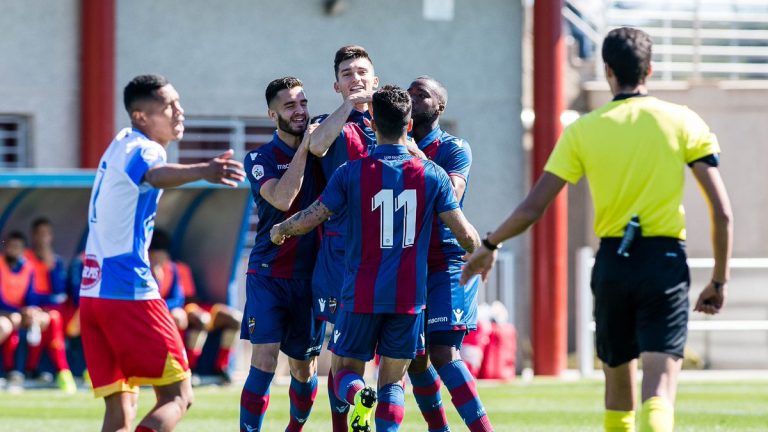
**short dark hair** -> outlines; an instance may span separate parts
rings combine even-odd
[[[32,222],[31,227],[33,231],[38,229],[39,227],[47,225],[48,226],[52,226],[52,224],[51,220],[46,217],[38,217]]]
[[[297,78],[291,76],[287,76],[273,80],[268,85],[265,92],[266,101],[268,106],[272,103],[271,102],[276,96],[279,91],[286,89],[291,89],[297,87],[303,87],[302,81]]]
[[[649,35],[640,29],[628,27],[622,27],[610,31],[603,41],[602,52],[603,62],[612,69],[620,86],[634,86],[644,83],[649,73],[652,54],[652,41]]]
[[[334,76],[338,79],[339,66],[342,62],[353,59],[362,58],[366,59],[373,64],[373,63],[367,51],[362,46],[356,45],[348,45],[342,47],[337,50],[334,60]]]
[[[171,247],[171,239],[169,235],[164,231],[160,229],[154,229],[151,242],[149,248],[150,251],[159,250],[163,250],[169,252]]]
[[[428,75],[422,75],[418,77],[413,81],[426,81],[431,83],[436,87],[437,93],[438,101],[444,105],[447,105],[448,98],[448,94],[447,90],[443,85],[443,84],[436,79]]]
[[[20,240],[26,247],[27,243],[28,245],[26,236],[21,232],[19,231],[12,231],[7,235],[6,240],[7,241],[16,240]]]
[[[135,111],[139,110],[138,105],[142,102],[149,100],[158,100],[156,92],[161,88],[169,84],[169,81],[163,76],[156,74],[146,74],[134,77],[124,88],[123,95],[124,106],[129,114]]]
[[[411,110],[412,106],[411,99],[407,91],[397,86],[391,85],[385,85],[373,94],[372,98],[373,112],[373,117],[377,129],[383,137],[392,138],[398,137],[406,132],[406,129],[411,117]]]

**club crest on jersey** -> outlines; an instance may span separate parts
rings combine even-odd
[[[464,313],[463,309],[457,308],[453,310],[454,318],[455,316],[455,321],[461,321]]]
[[[249,334],[253,334],[253,333],[255,329],[256,322],[254,317],[249,317],[248,322],[248,328]]]
[[[95,255],[87,255],[84,261],[84,265],[82,273],[81,288],[84,290],[90,289],[95,287],[101,279],[101,268]]]
[[[264,169],[262,165],[254,165],[252,168],[252,175],[256,180],[260,180],[264,175]]]
[[[333,297],[330,297],[328,301],[329,312],[332,314],[336,312],[337,306],[337,299]]]

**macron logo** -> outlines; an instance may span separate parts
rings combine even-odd
[[[455,316],[455,321],[461,321],[464,311],[458,308],[453,310],[454,318]]]
[[[324,312],[325,308],[326,300],[322,298],[318,300],[320,311],[320,312]]]
[[[340,332],[338,330],[334,330],[334,343],[336,343],[340,335]]]
[[[243,424],[246,429],[247,432],[258,432],[258,427],[254,427],[249,425],[246,423]]]

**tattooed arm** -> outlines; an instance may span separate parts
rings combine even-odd
[[[281,223],[274,225],[270,232],[271,239],[274,244],[281,245],[289,237],[297,235],[304,235],[329,218],[333,213],[321,202],[317,199],[313,204]]]

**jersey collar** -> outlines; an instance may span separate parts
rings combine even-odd
[[[417,143],[419,150],[423,150],[435,141],[437,138],[443,134],[443,132],[439,126],[437,126],[428,134]]]
[[[279,148],[285,153],[290,156],[292,156],[295,154],[296,150],[287,145],[284,141],[282,141],[277,133],[277,131],[273,132],[273,140],[272,140],[278,148]]]
[[[352,109],[348,117],[347,122],[353,122],[358,124],[364,126],[363,119],[371,119],[370,113],[367,111],[363,112]]]
[[[614,101],[619,101],[628,99],[636,97],[645,97],[649,95],[646,93],[634,92],[636,93],[620,93],[614,96],[615,97],[611,100]]]
[[[372,154],[375,155],[408,155],[409,153],[405,145],[397,144],[386,144],[384,145],[377,145],[374,150]]]

